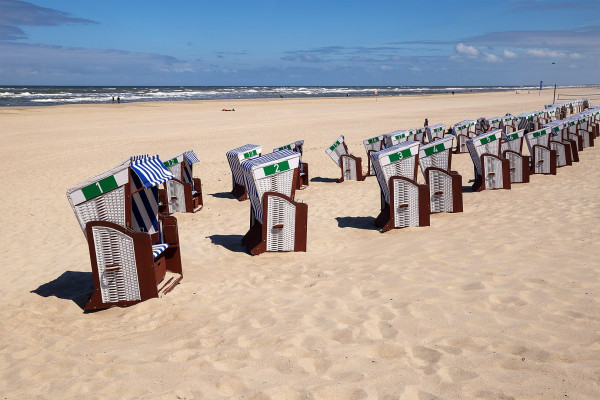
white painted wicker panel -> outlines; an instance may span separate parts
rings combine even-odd
[[[506,159],[508,159],[510,168],[510,179],[511,183],[516,182],[523,182],[523,175],[522,170],[523,158],[519,155],[512,153],[506,153]]]
[[[430,170],[429,175],[430,205],[432,213],[445,212],[451,212],[453,209],[452,182],[451,176],[445,173],[441,173],[440,171]],[[441,191],[441,194],[434,194]]]
[[[181,163],[177,163],[168,167],[169,170],[173,175],[176,179],[181,179],[182,175],[181,174]]]
[[[398,228],[419,225],[419,213],[418,188],[416,184],[398,179],[393,181],[394,204],[392,204],[394,214],[395,226]],[[400,207],[404,204],[408,204],[408,207]]]
[[[100,284],[101,295],[103,303],[107,303],[123,301],[133,301],[141,299],[136,264],[133,239],[125,234],[108,227],[93,227],[92,229]],[[117,265],[114,267],[109,267],[112,265]]]
[[[357,180],[357,169],[356,160],[355,160],[350,157],[342,157],[342,163],[344,180]]]
[[[279,197],[273,196],[268,196],[267,201],[268,210],[266,247],[267,251],[294,251],[295,228],[296,207],[288,201]],[[273,228],[274,225],[282,224],[283,228]]]
[[[275,192],[283,194],[291,198],[291,193],[294,173],[294,169],[291,169],[284,172],[271,175],[260,179],[256,179],[256,188],[262,207],[263,195],[267,192]]]
[[[585,131],[579,131],[580,135],[582,138],[583,148],[586,148],[591,147],[591,142],[590,138],[591,134],[589,132]]]
[[[468,139],[469,138],[463,135],[458,135],[457,138],[458,148],[461,153],[464,153],[468,151],[466,143]]]
[[[556,163],[557,167],[567,166],[566,159],[566,149],[564,144],[559,142],[551,141],[550,143],[550,147],[551,149],[556,151],[557,155],[556,159]]]
[[[536,146],[534,150],[535,158],[534,172],[540,174],[546,174],[550,173],[550,150],[547,148],[539,146]]]
[[[516,140],[507,141],[503,141],[501,144],[501,151],[502,153],[507,150],[510,150],[519,153],[521,152],[521,140],[519,139],[514,139]]]
[[[167,183],[167,196],[169,208],[169,212],[173,213],[178,212],[186,212],[185,195],[184,186],[180,183],[170,179]]]
[[[495,157],[484,156],[484,166],[483,164],[484,171],[483,178],[485,182],[486,189],[496,189],[503,188],[503,183],[502,164],[501,160]]]
[[[95,198],[84,202],[74,207],[77,215],[78,220],[84,232],[86,224],[91,221],[102,221],[111,222],[119,225],[125,227],[125,186],[120,187]]]
[[[449,150],[445,150],[438,153],[435,153],[428,156],[419,158],[419,165],[424,175],[426,168],[435,167],[443,169],[447,171],[449,170],[448,162],[449,160]]]

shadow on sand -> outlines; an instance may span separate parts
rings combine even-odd
[[[232,192],[220,192],[216,193],[211,193],[210,196],[218,198],[235,199],[235,197],[230,193]]]
[[[31,292],[43,297],[48,297],[53,296],[58,298],[72,301],[83,310],[94,289],[93,277],[91,272],[66,271],[57,278],[47,283],[43,284]]]
[[[338,227],[343,228],[350,228],[368,230],[378,230],[375,224],[375,217],[351,217],[335,217],[338,223]]]
[[[230,251],[235,252],[247,253],[246,249],[242,243],[242,235],[221,235],[215,234],[208,237],[214,245],[222,246],[223,247]]]
[[[339,179],[331,178],[315,177],[310,179],[310,182],[315,182],[332,183],[337,183]]]

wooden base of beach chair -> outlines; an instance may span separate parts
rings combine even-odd
[[[304,188],[309,185],[309,171],[308,164],[306,163],[302,163],[302,171],[299,175],[297,180],[296,181],[296,189],[300,190]]]
[[[465,135],[459,134],[461,135],[456,135],[456,142],[457,144],[454,153],[458,154],[463,153],[468,153],[468,149],[466,143],[469,138],[467,135]]]
[[[510,172],[510,164],[508,159],[503,159],[495,155],[485,153],[480,156],[482,168],[483,168],[483,177],[476,173],[475,181],[472,187],[473,190],[479,192],[485,190],[507,189],[511,189]]]
[[[341,177],[338,181],[339,184],[345,180],[353,180],[360,181],[364,180],[362,169],[362,158],[358,157],[349,154],[345,154],[340,156]]]
[[[194,187],[199,189],[194,193],[191,184],[182,181],[174,178],[165,183],[168,189],[159,189],[159,199],[162,204],[159,207],[159,212],[166,214],[172,214],[177,212],[186,213],[194,213],[201,210],[203,206],[203,203],[201,187],[201,180],[198,178],[193,178],[194,183]]]
[[[398,176],[394,176],[389,179],[390,197],[390,205],[385,201],[382,194],[382,204],[381,211],[375,221],[375,225],[380,228],[381,232],[412,226],[430,226],[430,198],[428,186],[419,184],[408,178]]]
[[[428,167],[425,172],[426,183],[429,189],[430,201],[430,213],[446,212],[450,213],[463,212],[462,177],[458,172],[454,171],[447,172],[446,170],[434,167]]]
[[[572,160],[571,143],[564,141],[561,142],[557,141],[550,141],[550,148],[556,152],[556,164],[557,168],[568,166],[572,165]]]
[[[508,160],[509,162],[510,180],[511,184],[516,183],[528,183],[530,179],[529,178],[529,165],[530,163],[529,156],[525,156],[517,152],[509,150],[504,150],[502,157]]]
[[[287,196],[274,192],[265,192],[262,199],[264,224],[254,218],[254,213],[250,210],[250,228],[241,241],[252,255],[256,255],[266,252],[305,252],[307,240],[307,215],[308,205],[303,203],[297,203]]]
[[[246,187],[244,185],[238,184],[234,184],[234,186],[231,192],[234,198],[235,198],[239,201],[243,201],[247,199],[248,198],[247,193]]]
[[[580,136],[574,133],[569,132],[567,135],[568,140],[572,141],[576,144],[575,149],[579,152],[583,151],[584,148],[583,143],[583,138]]]
[[[375,172],[372,166],[371,161],[371,154],[376,152],[380,150],[370,150],[368,151],[367,152],[367,159],[368,165],[367,172],[366,176],[374,176],[375,174]]]
[[[556,151],[544,146],[538,145],[534,145],[532,149],[532,163],[530,170],[530,174],[543,174],[556,175]]]
[[[165,250],[156,257],[153,256],[152,240],[159,235],[150,235],[146,233],[137,233],[111,222],[99,221],[89,222],[86,227],[94,285],[94,292],[85,307],[85,311],[103,309],[116,306],[125,307],[153,298],[160,297],[173,289],[183,279],[176,220],[174,217],[163,217],[163,237],[169,245]]]

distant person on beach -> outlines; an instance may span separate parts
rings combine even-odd
[[[453,96],[455,93],[453,90],[452,92]]]
[[[429,119],[425,118],[424,125],[424,127],[428,127],[428,120]]]
[[[114,105],[115,100],[114,96],[112,96],[112,102]]]
[[[120,96],[117,97],[117,101],[120,105]]]

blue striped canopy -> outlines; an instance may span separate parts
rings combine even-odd
[[[190,150],[183,153],[184,156],[190,164],[194,164],[199,162],[199,160],[193,150]]]
[[[165,182],[173,178],[172,173],[164,166],[163,162],[159,159],[158,155],[154,156],[143,155],[141,156],[136,156],[131,158],[131,167],[140,179],[144,187],[149,188]]]

